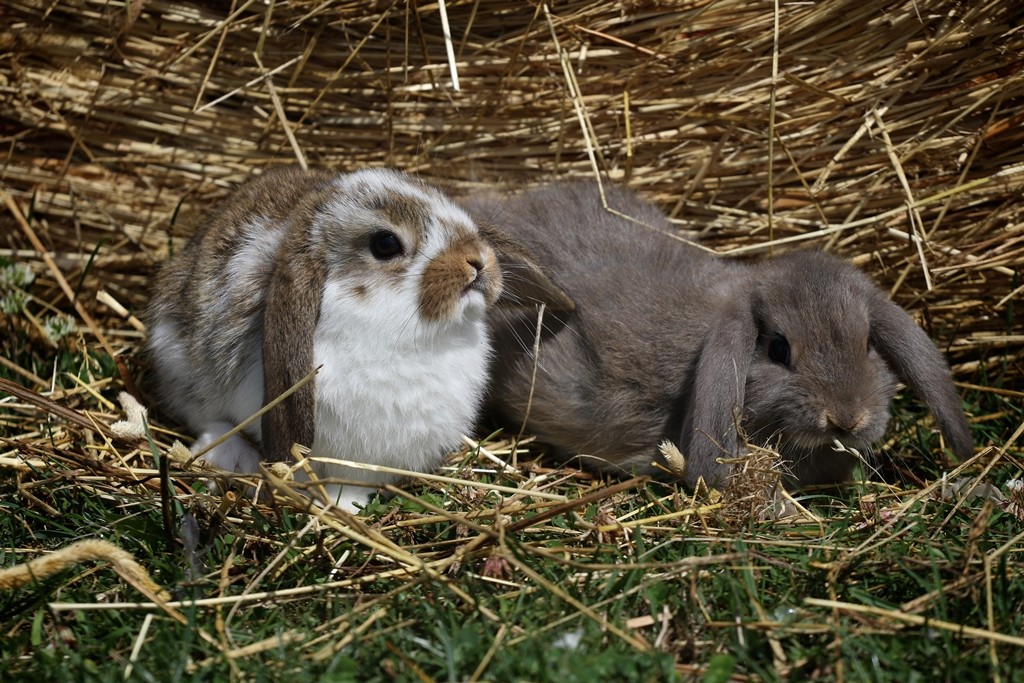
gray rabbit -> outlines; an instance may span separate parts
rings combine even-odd
[[[949,446],[961,459],[972,454],[972,438],[945,360],[922,329],[861,272],[844,260],[820,251],[799,251],[750,264],[724,259],[668,236],[676,231],[660,211],[623,188],[604,186],[608,204],[623,216],[604,210],[596,182],[577,182],[530,190],[509,198],[476,198],[462,202],[478,219],[489,221],[526,246],[575,302],[575,309],[547,310],[537,359],[533,354],[537,315],[494,310],[496,353],[490,396],[491,409],[510,427],[517,430],[524,421],[527,432],[568,453],[579,454],[597,470],[655,472],[660,441],[671,440],[687,460],[685,484],[721,484],[730,467],[718,460],[743,455],[742,434],[753,443],[778,447],[793,486],[837,483],[850,478],[854,457],[833,447],[836,439],[850,448],[868,449],[885,435],[897,377],[911,387],[930,407]]]

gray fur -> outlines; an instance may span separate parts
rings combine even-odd
[[[575,313],[547,315],[533,387],[535,317],[496,311],[496,354],[490,398],[492,410],[514,430],[522,426],[545,442],[582,457],[584,464],[600,470],[656,472],[657,444],[666,439],[676,443],[688,461],[686,484],[719,483],[729,472],[719,458],[743,455],[742,433],[755,443],[778,445],[796,485],[837,483],[849,478],[853,459],[833,449],[833,439],[862,450],[882,439],[889,419],[889,404],[896,388],[894,372],[929,404],[953,452],[964,458],[972,451],[971,436],[946,363],[926,334],[859,270],[841,259],[818,251],[801,251],[761,262],[744,263],[723,259],[669,237],[676,231],[659,210],[624,189],[605,186],[609,206],[636,221],[605,211],[596,184],[583,182],[535,189],[508,199],[475,199],[464,203],[476,214],[523,243],[575,301]],[[775,333],[786,335],[792,351],[791,368],[769,360],[766,347]]]

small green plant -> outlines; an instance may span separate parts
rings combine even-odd
[[[75,320],[72,316],[65,314],[54,314],[46,318],[43,322],[43,329],[47,337],[55,343],[59,342],[66,337],[74,332],[76,328]]]
[[[8,315],[18,314],[23,310],[28,300],[27,289],[35,279],[35,275],[29,266],[23,263],[11,263],[0,267],[0,311]]]
[[[0,289],[7,290],[13,288],[25,289],[34,281],[35,275],[31,268],[26,264],[22,263],[10,263],[0,268]]]

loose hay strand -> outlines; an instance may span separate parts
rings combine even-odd
[[[973,638],[977,638],[1024,647],[1024,638],[1009,635],[984,629],[903,612],[901,611],[836,601],[813,598],[805,598],[804,602],[809,605],[882,617],[922,626],[929,626]]]
[[[153,581],[143,566],[137,562],[134,556],[109,542],[101,539],[90,539],[79,541],[53,552],[24,563],[0,570],[0,590],[11,590],[22,587],[34,581],[42,581],[68,568],[87,561],[102,561],[111,564],[117,573],[147,596],[158,600],[159,604],[168,602],[171,597],[169,593]],[[182,618],[180,614],[175,618]]]

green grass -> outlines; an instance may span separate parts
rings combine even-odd
[[[999,487],[1006,501],[922,493],[921,483],[942,476],[926,455],[935,445],[915,401],[901,400],[896,407],[894,457],[883,473],[895,485],[853,484],[838,497],[818,496],[804,500],[818,520],[760,521],[706,499],[701,513],[609,531],[598,528],[616,519],[639,522],[695,504],[683,492],[648,483],[542,519],[525,521],[558,503],[527,498],[533,509],[517,509],[515,500],[461,486],[444,491],[424,485],[406,487],[413,498],[446,510],[443,516],[405,499],[379,500],[368,508],[367,528],[343,533],[344,520],[335,516],[312,526],[308,515],[285,506],[252,506],[243,499],[225,515],[199,480],[174,472],[196,490],[171,500],[173,527],[166,529],[157,487],[142,486],[133,470],[153,467],[146,448],[115,443],[117,457],[94,432],[65,424],[18,400],[0,404],[0,456],[34,460],[29,471],[0,466],[0,566],[10,566],[84,538],[106,538],[135,556],[180,604],[181,624],[161,609],[132,607],[143,598],[102,561],[72,566],[53,577],[0,593],[0,667],[4,680],[104,681],[127,680],[452,681],[665,681],[669,680],[932,681],[1015,680],[1021,659],[1024,625],[1020,538],[1024,526],[1003,483],[1022,474],[1013,454],[984,453],[960,475]],[[43,363],[27,345],[5,349],[13,360],[42,374],[56,362],[58,388],[76,388],[67,372],[92,385],[117,375],[111,363],[84,358],[80,349],[66,342]],[[978,443],[1002,445],[1024,419],[1019,400],[988,392],[970,394]],[[577,476],[551,489],[574,500],[614,485]],[[108,421],[117,417],[80,388],[62,403]],[[514,476],[474,475],[473,480],[521,486]],[[516,530],[497,534],[494,514],[465,521],[467,514],[501,510],[499,525]],[[416,556],[407,572],[395,574],[399,550]],[[367,546],[375,531],[385,540],[383,551]],[[904,612],[929,620],[921,625],[896,618]],[[992,641],[986,634],[1016,637],[1018,644]],[[98,392],[114,400],[116,380]],[[838,608],[809,603],[807,599],[837,601]],[[161,452],[169,440],[157,434]]]

